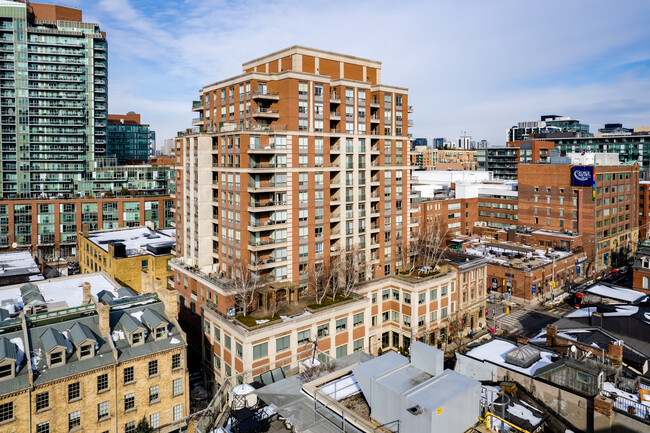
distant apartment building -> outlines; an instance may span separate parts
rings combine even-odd
[[[0,249],[17,248],[29,248],[37,258],[49,259],[73,257],[77,255],[77,234],[82,231],[84,223],[88,225],[90,230],[113,229],[124,227],[136,227],[149,223],[155,229],[172,227],[174,220],[174,200],[168,196],[156,197],[119,197],[96,199],[39,200],[30,201],[24,200],[8,200],[0,201]]]
[[[579,120],[564,116],[552,115],[542,115],[539,121],[521,122],[509,129],[507,135],[507,141],[509,142],[530,140],[535,138],[548,139],[553,137],[570,136],[589,137],[592,135],[589,131],[589,125],[583,123]]]
[[[418,169],[431,170],[476,170],[477,165],[476,158],[476,151],[472,150],[454,149],[428,149],[420,147],[416,147],[411,154],[412,165],[416,165]]]
[[[554,148],[553,143],[542,141],[517,141],[513,142],[508,142],[505,146],[484,148],[476,150],[477,169],[484,171],[492,171],[495,178],[511,180],[517,180],[518,165],[522,163],[533,163],[544,162],[548,160],[550,154],[550,150]]]
[[[639,167],[638,163],[620,164],[616,155],[608,154],[571,154],[566,157],[551,156],[547,164],[520,164],[518,177],[519,201],[519,226],[580,234],[582,238],[581,246],[588,255],[589,276],[592,271],[599,271],[618,262],[636,249],[639,238]]]
[[[274,297],[285,289],[278,286],[272,294],[266,290],[260,297],[270,296],[271,301],[256,303],[267,308],[279,300],[283,305],[292,304],[296,314],[243,323],[242,319],[228,316],[229,294],[227,286],[205,287],[212,293],[204,295],[213,300],[203,305],[203,353],[204,365],[212,370],[216,381],[245,372],[258,376],[270,368],[281,367],[287,370],[297,370],[299,361],[312,355],[313,342],[317,341],[318,357],[323,361],[342,357],[359,350],[374,354],[387,350],[406,350],[414,340],[422,340],[434,345],[446,345],[453,323],[462,328],[454,331],[468,333],[485,327],[486,271],[487,260],[462,254],[450,254],[446,263],[441,264],[440,272],[433,276],[412,277],[408,276],[385,276],[361,283],[351,299],[329,306],[308,305],[304,307],[300,298]]]
[[[116,158],[100,158],[95,161],[95,168],[92,174],[92,184],[87,187],[87,195],[101,196],[106,194],[123,195],[127,194],[136,195],[168,195],[173,193],[175,185],[174,180],[174,169],[169,165],[162,164],[132,165],[118,165]]]
[[[407,246],[410,218],[409,111],[407,89],[381,83],[381,62],[296,46],[244,63],[242,74],[204,87],[193,107],[199,116],[194,122],[202,132],[182,134],[176,140],[177,229],[183,240],[176,245],[182,262],[204,272],[235,276],[236,263],[245,263],[258,280],[266,283],[288,281],[307,289],[310,270],[348,249],[359,248],[364,259],[363,280],[393,274],[401,263],[398,251]],[[183,277],[195,280],[197,275],[178,265]]]
[[[0,322],[0,423],[3,431],[47,433],[51,432],[100,431],[133,433],[143,417],[155,431],[170,433],[186,429],[190,403],[187,364],[187,344],[185,335],[176,321],[177,304],[174,292],[170,291],[134,296],[99,274],[82,277],[55,279],[2,290],[4,302],[1,311],[23,305],[23,311],[17,311]],[[39,302],[44,311],[36,313],[26,311],[33,302]]]
[[[456,143],[455,147],[460,149],[469,150],[473,149],[474,148],[473,143],[475,143],[471,140],[471,136],[466,135],[462,135],[456,139]]]
[[[168,262],[173,258],[176,239],[175,230],[155,230],[145,227],[137,227],[109,230],[95,231],[91,232],[84,230],[79,233],[77,254],[79,261],[79,268],[82,273],[88,273],[102,271],[121,284],[130,288],[139,293],[144,293],[143,284],[155,285],[157,279],[166,288],[169,277],[174,277]]]
[[[2,127],[2,198],[34,198],[44,194],[51,196],[58,194],[83,194],[91,184],[84,182],[90,178],[95,157],[104,155],[106,150],[107,94],[107,44],[105,36],[97,24],[82,22],[81,10],[52,5],[5,0],[0,7],[0,47],[3,51],[0,76],[2,91],[2,107],[0,111],[0,123]]]
[[[412,142],[411,147],[412,150],[419,146],[426,148],[428,147],[428,140],[425,138],[414,138]]]
[[[106,150],[106,156],[111,157],[115,157],[119,165],[126,164],[140,164],[148,161],[151,153],[150,144],[150,128],[148,124],[142,124],[140,114],[130,112],[124,115],[112,114],[108,114],[108,136]]]
[[[620,162],[625,163],[638,162],[644,179],[648,180],[648,170],[650,170],[650,148],[647,144],[650,140],[650,127],[636,127],[631,130],[628,128],[611,127],[593,136],[577,136],[555,137],[543,138],[547,141],[553,142],[556,148],[564,154],[575,152],[584,152],[613,153],[618,154]]]

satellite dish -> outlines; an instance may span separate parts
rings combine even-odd
[[[15,241],[13,244],[12,242],[12,247],[13,249],[17,248],[18,245]]]
[[[575,353],[576,351],[577,350],[575,345],[572,345],[570,349],[571,351],[571,352]]]

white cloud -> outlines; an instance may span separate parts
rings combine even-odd
[[[610,1],[549,1],[542,3],[499,1],[432,2],[428,1],[325,1],[273,0],[269,1],[185,0],[167,1],[103,0],[96,2],[84,1],[79,6],[109,34],[109,110],[139,110],[162,140],[189,126],[191,102],[202,86],[240,73],[243,62],[294,44],[303,45],[380,60],[383,64],[382,80],[386,83],[410,88],[410,104],[414,105],[414,136],[455,138],[463,130],[498,143],[505,139],[505,130],[517,121],[534,120],[546,113],[569,115],[593,124],[592,130],[606,121],[620,121],[632,126],[648,122],[648,93],[647,68],[635,73],[623,73],[627,64],[650,60],[650,30],[645,23],[650,3],[642,1],[619,2],[614,10]]]

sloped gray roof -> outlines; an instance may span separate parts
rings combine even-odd
[[[118,325],[120,325],[124,330],[126,332],[130,334],[134,331],[138,329],[144,329],[138,322],[127,313],[123,313],[118,321]]]
[[[2,337],[0,339],[0,361],[7,359],[11,359],[16,360],[17,358],[17,352],[16,345],[12,342],[6,338]]]
[[[101,290],[97,295],[98,300],[101,302],[108,302],[114,300],[115,298],[114,294],[108,291],[104,290]]]
[[[72,327],[69,332],[69,336],[71,341],[77,346],[83,343],[84,341],[89,340],[96,341],[95,337],[91,330],[85,325],[77,321]]]
[[[566,357],[536,370],[534,377],[538,377],[543,375],[547,372],[560,368],[569,368],[596,376],[603,370],[597,363],[587,360],[580,360],[570,357]]]
[[[41,341],[45,352],[49,352],[53,349],[57,347],[67,348],[65,337],[58,331],[52,328],[48,328],[41,336]]]
[[[161,325],[162,324],[166,325],[170,322],[161,315],[157,312],[146,307],[141,317],[142,323],[149,327],[153,329]]]
[[[134,291],[127,287],[123,286],[118,289],[117,288],[117,292],[120,297],[131,297],[137,295]]]
[[[0,321],[3,321],[10,317],[10,313],[4,308],[0,308]]]

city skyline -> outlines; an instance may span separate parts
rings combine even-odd
[[[609,122],[619,122],[629,127],[648,124],[650,84],[648,43],[650,32],[640,23],[650,6],[640,1],[618,5],[617,15],[594,3],[577,2],[562,6],[558,15],[559,3],[550,3],[530,17],[525,6],[512,7],[505,2],[477,3],[467,8],[417,2],[407,6],[381,2],[369,8],[367,3],[346,4],[347,16],[340,15],[334,2],[325,11],[309,4],[278,0],[270,6],[256,2],[196,2],[192,0],[160,2],[119,0],[92,2],[83,0],[66,2],[67,6],[83,8],[85,21],[97,22],[109,34],[109,111],[118,112],[136,111],[158,133],[159,142],[192,125],[191,101],[208,76],[212,80],[239,73],[241,57],[251,59],[296,44],[379,60],[385,65],[382,79],[408,88],[414,110],[413,137],[456,137],[463,131],[496,144],[505,142],[506,129],[520,121],[536,120],[543,114],[561,114],[582,120],[594,130]],[[407,23],[408,31],[390,31],[391,26],[381,25],[381,33],[353,23],[358,15],[371,22]],[[313,22],[326,23],[322,31],[313,32]]]

